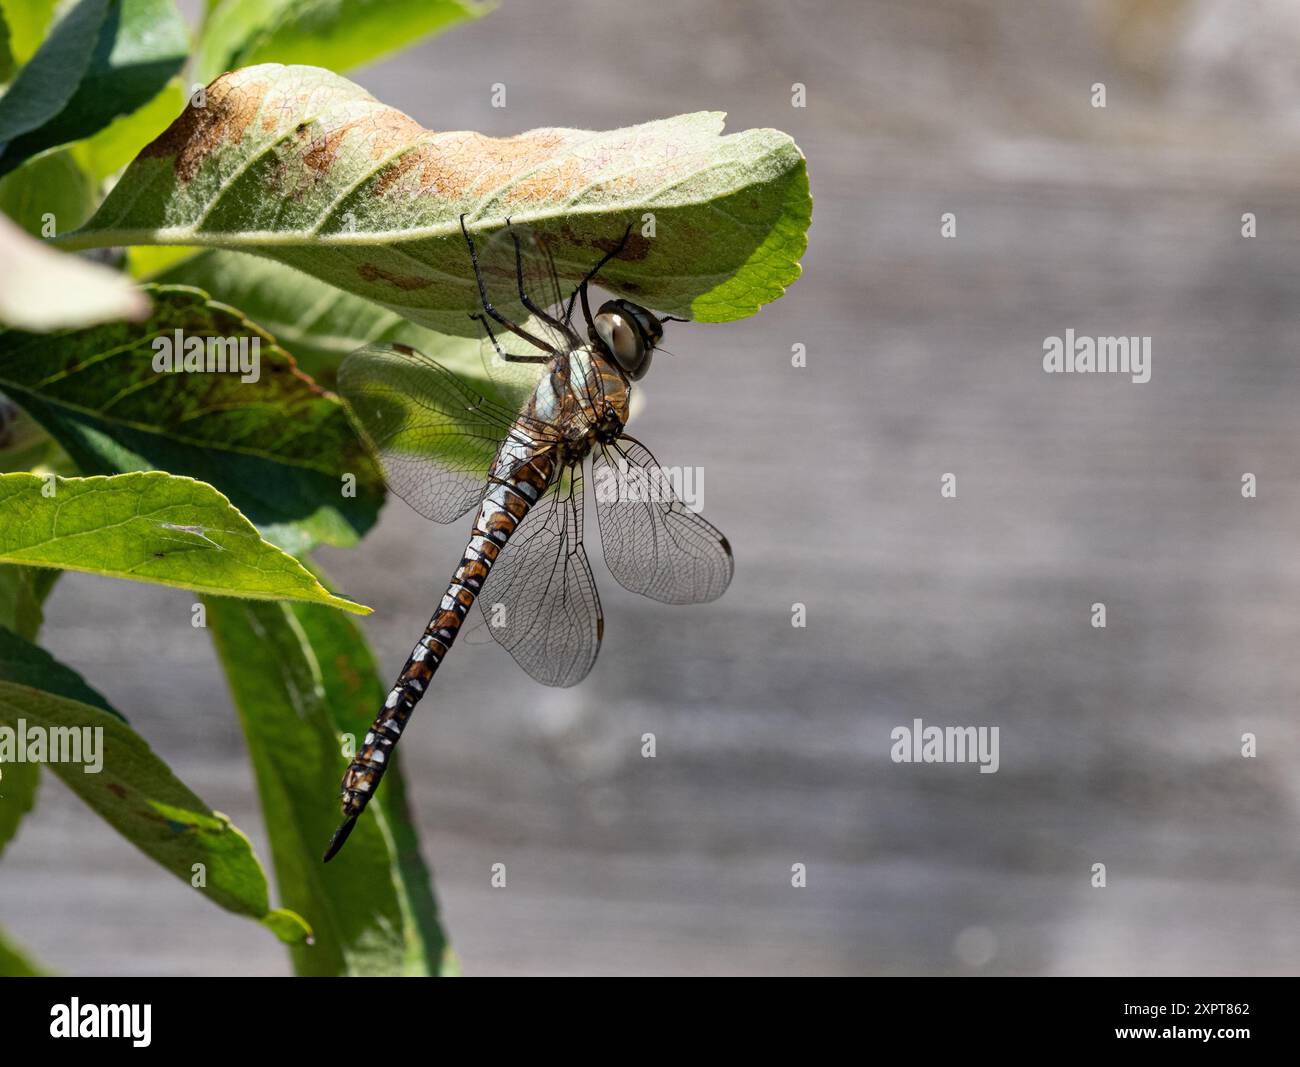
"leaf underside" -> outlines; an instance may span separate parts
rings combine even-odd
[[[88,224],[62,239],[68,248],[131,244],[179,244],[244,250],[275,259],[442,332],[470,336],[478,330],[464,315],[478,300],[458,220],[464,212],[473,231],[497,229],[508,216],[540,232],[562,279],[573,285],[632,227],[624,251],[602,271],[601,284],[648,306],[707,322],[742,318],[780,295],[797,276],[811,210],[804,158],[789,136],[762,128],[721,137],[722,115],[701,112],[608,132],[544,128],[501,140],[470,132],[432,132],[344,78],[319,68],[265,64],[223,75],[135,160]]]

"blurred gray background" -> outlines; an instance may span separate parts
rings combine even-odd
[[[403,744],[426,852],[436,871],[446,925],[467,974],[1280,974],[1300,964],[1300,655],[1300,369],[1300,218],[1300,13],[1289,0],[728,2],[506,2],[499,12],[355,78],[429,127],[506,134],[548,124],[606,129],[694,109],[727,110],[729,130],[771,125],[792,133],[808,157],[816,207],[803,276],[785,298],[740,324],[674,327],[636,431],[666,464],[704,467],[706,515],[730,536],[738,563],[732,588],[713,606],[671,609],[624,593],[592,555],[606,610],[606,644],[593,675],[575,691],[544,690],[492,645],[457,647]],[[0,866],[0,922],[43,963],[71,973],[288,974],[287,956],[262,929],[205,904],[114,837],[48,774],[36,809]],[[189,626],[189,594],[71,574],[55,588],[44,636],[53,652],[93,680],[196,791],[267,847],[239,731],[207,637]],[[387,673],[397,671],[458,557],[467,530],[429,525],[396,500],[362,548],[325,556],[345,592],[379,608],[366,625]],[[1153,336],[1152,382],[1044,375],[1042,340],[1064,332]],[[1001,769],[891,763],[889,732],[913,720],[1001,727]],[[489,889],[489,866],[508,863],[510,889]],[[958,499],[940,499],[942,473],[958,474]],[[641,733],[658,735],[658,759],[639,757]],[[1093,601],[1108,605],[1108,629],[1088,625]],[[508,85],[508,109],[490,108],[491,83]],[[1242,472],[1258,476],[1259,499],[1241,499]],[[957,214],[957,239],[940,239],[941,213]],[[808,888],[790,888],[794,862],[808,864]],[[793,602],[807,604],[808,628],[790,627]],[[807,108],[791,108],[791,83],[807,84]],[[1089,106],[1092,83],[1107,84],[1107,108]],[[1259,758],[1240,757],[1246,731],[1258,735]],[[1109,887],[1090,887],[1094,862],[1107,864]],[[1257,213],[1258,237],[1239,235],[1245,211]],[[807,345],[807,369],[789,366],[794,343]]]

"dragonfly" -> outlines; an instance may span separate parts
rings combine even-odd
[[[340,793],[343,818],[323,860],[336,856],[379,785],[416,705],[423,696],[477,601],[490,633],[534,679],[548,686],[573,686],[588,674],[596,659],[605,627],[600,600],[584,544],[584,465],[591,469],[604,559],[615,580],[633,592],[669,604],[704,603],[723,595],[735,570],[731,546],[714,526],[683,504],[647,447],[625,432],[634,384],[645,377],[668,321],[683,321],[620,298],[606,300],[593,315],[588,288],[626,248],[631,226],[563,300],[556,263],[544,234],[509,222],[478,248],[462,215],[461,226],[477,288],[484,365],[490,380],[504,390],[530,389],[519,409],[485,395],[458,374],[406,344],[370,344],[346,357],[337,381],[394,493],[428,519],[445,524],[475,512],[467,545],[437,607],[343,776]]]

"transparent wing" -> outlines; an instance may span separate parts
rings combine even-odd
[[[513,413],[470,389],[455,374],[432,359],[404,345],[374,344],[356,350],[345,359],[338,373],[338,390],[346,398],[383,466],[388,486],[419,513],[442,524],[457,519],[482,499],[487,472],[502,440],[512,431]]]
[[[531,390],[551,352],[566,352],[582,341],[569,327],[561,288],[544,233],[514,223],[484,238],[475,238],[479,268],[487,300],[499,316],[531,336],[532,342],[485,312],[479,320],[483,330],[482,359],[489,378],[510,395]],[[503,358],[502,353],[532,361],[528,362]]]
[[[735,568],[728,540],[714,526],[682,504],[665,472],[641,443],[626,436],[595,451],[592,466],[598,520],[606,563],[616,580],[629,590],[669,604],[699,603],[714,600],[726,590]]]
[[[568,687],[584,679],[595,662],[603,632],[603,616],[591,569],[582,544],[582,478],[575,468],[566,484],[555,484],[526,516],[494,565],[478,600],[490,633],[534,679],[546,685]]]

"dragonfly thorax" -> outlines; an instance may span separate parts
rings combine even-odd
[[[598,345],[576,349],[554,364],[552,380],[566,385],[561,395],[572,403],[556,405],[564,411],[555,423],[565,430],[576,452],[583,453],[597,443],[608,444],[620,436],[630,415],[631,384],[624,372]],[[535,411],[545,406],[540,395],[535,394],[533,406]]]
[[[592,426],[591,435],[594,444],[610,444],[622,436],[625,425],[625,419],[610,411]]]

